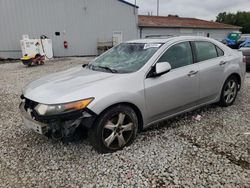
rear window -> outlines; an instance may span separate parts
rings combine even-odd
[[[201,41],[197,42],[195,42],[196,51],[197,57],[197,61],[199,62],[215,58],[217,57],[217,51],[215,45],[209,42]]]
[[[250,47],[250,42],[248,43],[246,43],[244,47]]]
[[[234,40],[234,41],[240,38],[240,34],[238,33],[230,33],[228,36],[228,37],[230,40]]]

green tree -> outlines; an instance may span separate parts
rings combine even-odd
[[[242,27],[241,32],[244,33],[250,33],[250,12],[240,11],[236,12],[238,13],[229,13],[223,12],[218,14],[216,18],[216,22],[235,25]]]

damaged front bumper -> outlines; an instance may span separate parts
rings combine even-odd
[[[25,102],[22,102],[19,107],[24,126],[27,128],[32,130],[42,135],[45,135],[54,139],[59,139],[69,137],[73,135],[78,127],[83,126],[87,128],[91,128],[97,116],[95,113],[88,109],[87,108],[85,109],[69,113],[59,114],[61,115],[46,116],[42,116],[38,115],[34,109],[34,107],[36,104],[28,106]]]

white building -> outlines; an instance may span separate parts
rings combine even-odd
[[[31,38],[39,38],[42,34],[52,39],[54,56],[86,56],[98,54],[97,46],[110,47],[114,43],[140,38],[152,35],[170,35],[174,36],[185,35],[199,35],[208,36],[220,40],[225,38],[228,32],[237,30],[238,31],[240,27],[190,18],[168,17],[146,16],[139,16],[139,24],[138,21],[138,7],[123,0],[0,0],[0,58],[21,58],[21,52],[20,41],[25,33]],[[65,48],[64,44],[66,41],[69,48]]]
[[[139,22],[138,24],[140,32],[140,38],[143,38],[151,36],[161,36],[166,35],[164,36],[171,35],[169,36],[192,35],[205,36],[210,37],[218,40],[222,40],[225,39],[228,33],[234,31],[238,31],[241,27],[225,24],[215,22],[211,21],[207,21],[194,18],[185,18],[173,16],[145,16],[141,15],[143,16],[139,16]]]
[[[138,22],[137,7],[122,0],[0,0],[0,58],[21,58],[21,51],[20,42],[23,34],[28,34],[30,38],[39,38],[42,34],[52,39],[54,54],[56,56],[74,56],[97,55],[97,42],[113,42],[113,35],[118,36],[119,39],[124,41],[138,38],[138,30],[137,26]],[[64,41],[68,42],[68,48],[64,49]]]

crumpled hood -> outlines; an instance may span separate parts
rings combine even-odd
[[[88,88],[91,87],[92,92],[94,87],[98,88],[98,85],[105,80],[117,75],[109,73],[104,72],[100,72],[91,70],[77,66],[77,67],[61,72],[55,73],[41,78],[28,84],[25,88],[23,92],[24,96],[29,99],[40,103],[47,104],[57,104],[70,102],[80,100],[86,98],[92,97],[90,92]]]

